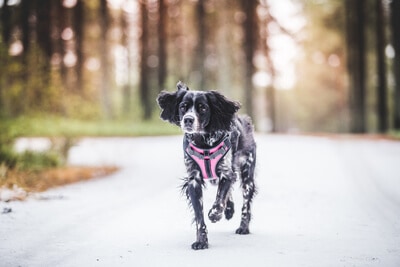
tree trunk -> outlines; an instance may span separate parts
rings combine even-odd
[[[245,19],[243,23],[243,33],[244,31],[243,47],[245,55],[245,105],[246,112],[249,116],[253,116],[253,90],[252,78],[255,71],[255,67],[253,63],[254,52],[257,47],[257,13],[256,15],[257,1],[255,0],[242,0],[242,7],[245,15]]]
[[[49,95],[50,88],[51,82],[51,65],[50,63],[53,52],[52,42],[50,32],[51,34],[51,27],[52,23],[51,18],[51,14],[52,6],[53,2],[49,2],[45,0],[36,0],[36,18],[37,16],[36,25],[36,36],[37,42],[45,57],[41,59],[38,58],[35,63],[38,63],[40,67],[36,67],[36,71],[31,71],[26,75],[31,76],[39,73],[41,78],[40,85],[33,86],[31,89],[34,97],[31,101],[31,107],[45,105],[51,102]],[[28,67],[25,69],[30,70],[30,68]]]
[[[366,87],[365,74],[366,70],[365,49],[365,31],[364,27],[365,23],[365,5],[364,0],[356,0],[352,1],[346,1],[347,44],[347,51],[348,55],[347,59],[350,82],[349,80],[350,88],[350,100],[351,122],[350,128],[352,133],[363,133],[366,131],[365,110],[365,97]]]
[[[31,10],[32,6],[31,5],[31,0],[21,0],[21,28],[22,34],[23,54],[26,59],[26,57],[29,49],[31,33],[30,30],[29,17],[30,19]]]
[[[23,95],[20,107],[21,108],[14,113],[21,113],[25,111],[29,105],[29,98],[27,97],[28,93],[28,81],[29,75],[27,65],[28,67],[28,53],[30,49],[30,45],[32,37],[31,27],[29,19],[32,13],[32,9],[34,8],[32,0],[21,0],[21,17],[20,24],[21,22],[22,42],[23,47],[22,58],[22,64],[24,67],[21,73],[21,81],[24,85],[22,91],[22,95]]]
[[[101,57],[100,55],[101,65],[101,84],[100,93],[102,109],[103,114],[104,118],[109,119],[112,117],[112,110],[111,103],[109,95],[110,88],[110,84],[109,71],[110,73],[108,58],[108,47],[107,32],[109,25],[109,19],[107,9],[107,0],[100,0],[100,11],[99,9],[100,21],[101,34],[100,41],[100,49]]]
[[[77,60],[75,68],[77,80],[76,78],[76,88],[79,92],[83,92],[83,73],[84,53],[83,49],[84,29],[84,4],[83,0],[78,0],[77,3],[73,9],[73,26],[75,33],[75,48],[76,52]]]
[[[233,50],[232,41],[233,37],[231,19],[234,14],[232,8],[230,8],[231,2],[227,0],[218,1],[217,7],[220,11],[219,12],[218,20],[219,28],[217,34],[217,44],[216,44],[218,51],[218,78],[217,82],[218,86],[218,90],[226,94],[229,93],[232,97],[234,94],[234,92],[229,92],[233,87],[233,62],[234,60],[232,55],[234,54]]]
[[[377,74],[378,78],[377,93],[377,102],[378,124],[378,131],[382,133],[386,132],[388,128],[388,123],[387,119],[388,115],[387,108],[387,90],[386,73],[385,50],[386,43],[385,38],[385,31],[384,22],[383,5],[382,0],[376,0],[376,38],[377,42],[376,46],[377,60]]]
[[[197,31],[197,44],[195,49],[194,60],[193,64],[194,64],[193,70],[196,74],[196,78],[195,81],[198,81],[197,86],[195,84],[198,90],[206,90],[206,76],[204,62],[206,56],[205,47],[206,30],[205,19],[205,15],[204,0],[198,0],[196,7]]]
[[[144,0],[140,2],[141,17],[142,27],[141,41],[140,39],[141,46],[141,50],[140,55],[141,53],[140,74],[140,93],[141,103],[143,110],[143,116],[142,114],[144,120],[150,120],[152,111],[150,101],[150,88],[148,79],[150,74],[150,70],[148,65],[147,60],[150,54],[148,45],[149,37],[147,3],[148,2]]]
[[[158,71],[158,81],[159,91],[163,90],[165,85],[165,82],[167,74],[167,54],[166,50],[167,46],[167,35],[166,31],[167,27],[167,7],[165,3],[165,0],[159,0],[159,12],[158,35],[158,56],[159,60]]]
[[[8,45],[11,37],[12,24],[11,9],[8,5],[8,0],[5,0],[1,9],[0,17],[1,15],[1,20],[2,28],[1,26],[2,32],[3,42]]]
[[[6,113],[7,107],[6,109],[7,102],[4,98],[4,92],[3,88],[7,88],[8,86],[6,80],[7,78],[5,65],[6,67],[8,64],[8,51],[3,48],[0,52],[0,61],[2,62],[2,66],[0,66],[0,118]],[[0,10],[0,28],[2,31],[2,37],[5,48],[8,47],[11,36],[11,15],[10,8],[8,5],[8,0],[4,0],[3,6]]]
[[[52,1],[49,2],[45,0],[37,0],[36,5],[37,18],[36,31],[37,40],[39,45],[42,49],[47,58],[46,59],[48,62],[48,66],[50,65],[50,61],[52,54],[52,45],[50,33],[51,33],[51,9]]]
[[[121,45],[125,48],[126,52],[126,59],[125,66],[126,70],[124,73],[126,74],[126,78],[123,85],[122,92],[123,99],[122,104],[122,114],[127,116],[131,113],[132,109],[131,105],[132,101],[131,86],[131,51],[130,44],[129,40],[130,40],[129,18],[130,14],[123,11],[121,17],[121,22],[122,34]]]
[[[63,61],[65,53],[65,41],[61,37],[62,32],[66,27],[67,21],[66,11],[61,1],[54,1],[52,8],[52,23],[53,31],[57,34],[53,35],[52,41],[53,53],[57,55],[60,60],[57,65],[58,66],[64,89],[66,88],[68,83],[67,74],[67,69]]]
[[[270,37],[268,26],[273,22],[278,23],[272,15],[270,11],[270,6],[268,5],[264,7],[268,10],[269,15],[266,20],[262,22],[260,32],[262,29],[263,33],[260,37],[260,41],[262,50],[265,56],[268,63],[267,68],[271,78],[270,85],[265,89],[266,91],[265,95],[266,99],[267,111],[267,115],[270,119],[270,132],[276,132],[278,131],[276,103],[276,90],[274,85],[276,78],[276,72],[272,58],[271,53],[272,50],[268,44],[268,40]]]
[[[400,130],[400,30],[400,0],[392,0],[390,5],[391,15],[391,25],[392,31],[393,45],[395,52],[395,56],[393,61],[394,63],[394,78],[395,82],[394,103],[394,127],[396,130]]]

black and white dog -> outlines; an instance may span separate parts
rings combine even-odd
[[[172,93],[163,91],[159,94],[157,101],[162,111],[161,118],[180,127],[184,133],[183,147],[184,151],[184,160],[188,176],[184,178],[182,190],[186,195],[193,209],[197,231],[197,238],[191,247],[196,250],[208,248],[207,232],[203,212],[202,190],[207,180],[214,184],[218,184],[216,200],[208,214],[209,219],[213,222],[219,221],[224,214],[226,219],[231,219],[234,213],[234,203],[231,195],[232,187],[237,177],[240,177],[243,194],[243,203],[240,227],[236,230],[237,234],[249,234],[249,225],[251,217],[251,203],[256,191],[254,179],[254,175],[256,160],[256,146],[253,135],[253,126],[251,120],[248,116],[237,116],[236,113],[240,107],[239,103],[229,100],[216,91],[191,91],[183,82],[178,82],[177,91]]]

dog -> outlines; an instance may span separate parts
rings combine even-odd
[[[248,116],[235,114],[241,108],[239,103],[228,99],[217,91],[191,91],[183,82],[178,82],[176,91],[172,93],[163,90],[157,97],[158,104],[161,109],[160,118],[180,127],[184,134],[183,141],[184,161],[188,175],[183,180],[182,192],[186,194],[189,204],[193,210],[196,227],[197,239],[191,246],[193,250],[207,249],[209,245],[203,210],[203,189],[207,181],[218,186],[216,199],[208,214],[210,221],[214,223],[220,220],[224,215],[227,220],[231,219],[234,213],[234,204],[231,193],[234,182],[239,178],[241,182],[241,186],[243,193],[243,202],[240,225],[236,233],[242,235],[249,234],[249,225],[251,218],[251,207],[253,198],[256,192],[256,188],[254,179],[256,160],[256,145],[253,132],[253,125],[251,120]]]

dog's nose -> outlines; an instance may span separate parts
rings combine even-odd
[[[194,117],[189,115],[187,116],[185,116],[184,119],[184,125],[187,126],[192,126],[194,122]]]

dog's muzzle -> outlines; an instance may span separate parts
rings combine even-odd
[[[194,116],[190,114],[187,114],[183,116],[181,123],[181,127],[183,131],[188,132],[195,132],[198,128],[197,122],[195,117]]]
[[[193,116],[189,115],[185,116],[184,116],[183,120],[184,124],[184,126],[188,128],[192,128],[194,123],[195,118]]]

